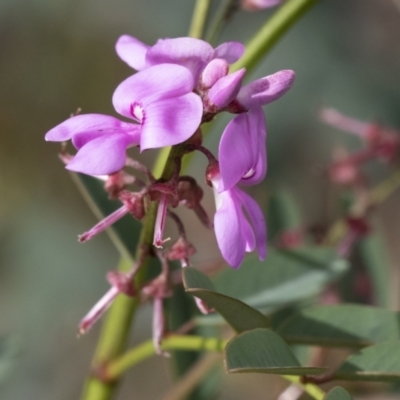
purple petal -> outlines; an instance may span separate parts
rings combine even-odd
[[[266,176],[266,139],[265,118],[262,110],[259,106],[258,108],[251,110],[246,114],[241,114],[235,117],[227,126],[221,138],[218,155],[220,168],[221,178],[219,191],[228,190],[235,186],[239,182],[244,184],[251,185],[259,183]]]
[[[242,80],[246,71],[244,68],[236,72],[223,77],[218,80],[211,88],[208,93],[208,97],[212,104],[213,104],[219,108],[222,108],[229,104],[237,95],[241,86]]]
[[[98,132],[107,133],[111,131],[125,127],[126,123],[110,116],[99,114],[84,114],[72,117],[66,120],[49,131],[45,136],[45,140],[50,141],[65,141],[71,139],[76,133],[91,132]]]
[[[160,64],[143,70],[128,78],[119,85],[115,91],[112,98],[113,104],[117,112],[124,116],[131,118],[135,117],[134,110],[136,106],[145,109],[146,105],[158,100],[180,96],[192,91],[194,86],[193,77],[187,69],[179,65],[167,64]]]
[[[246,249],[246,243],[242,237],[242,224],[241,226],[242,214],[236,204],[235,199],[232,195],[231,191],[227,191],[216,195],[222,203],[215,213],[214,220],[216,239],[222,255],[229,265],[235,268],[238,268],[243,260]]]
[[[148,105],[145,111],[145,117],[142,128],[141,137],[141,151],[151,148],[156,148],[178,144],[186,140],[192,136],[199,126],[202,118],[203,105],[200,97],[193,93],[188,93],[186,95],[172,99],[159,100]]]
[[[118,40],[115,47],[117,53],[119,57],[131,67],[139,71],[146,68],[146,62],[145,57],[147,52],[150,47],[137,39],[131,36],[127,35],[122,35]]]
[[[265,116],[261,107],[257,107],[248,111],[248,129],[253,138],[250,142],[254,146],[253,150],[257,155],[257,160],[253,166],[253,174],[247,177],[243,177],[240,182],[241,184],[248,185],[254,185],[260,183],[265,177],[267,170],[266,134],[267,136]]]
[[[289,90],[293,83],[295,78],[295,74],[294,71],[288,70],[283,70],[276,73],[257,80],[243,87],[239,92],[237,97],[237,101],[246,108],[250,109],[254,107],[266,105],[267,104],[278,99]]]
[[[85,132],[79,133],[73,136],[72,141],[73,144],[78,150],[89,142],[93,140],[106,134],[124,134],[132,136],[132,143],[139,145],[140,141],[141,126],[136,124],[131,124],[125,123],[126,129],[121,128],[113,130],[100,131],[90,132]]]
[[[161,40],[148,51],[146,55],[146,62],[150,65],[155,65],[163,63],[169,63],[182,65],[191,71],[196,82],[201,71],[205,66],[214,57],[214,50],[208,43],[199,39],[184,37],[180,38],[177,38]]]
[[[241,218],[242,236],[242,240],[245,242],[246,246],[245,251],[248,252],[252,252],[256,247],[256,242],[254,233],[252,228],[250,224],[242,212],[241,214]]]
[[[224,59],[230,64],[231,64],[239,60],[243,55],[245,50],[245,46],[242,43],[238,42],[227,42],[223,43],[215,48],[214,58],[220,58]]]
[[[260,261],[264,260],[266,256],[267,250],[267,239],[266,222],[262,212],[256,201],[246,193],[235,187],[235,194],[240,200],[242,204],[250,218],[251,223],[254,231],[256,243]]]
[[[219,191],[229,190],[236,185],[249,170],[253,167],[257,154],[253,153],[255,145],[250,140],[254,140],[254,136],[249,133],[248,114],[240,114],[229,123],[224,131],[220,142],[218,155],[221,177]]]
[[[218,58],[211,60],[207,65],[204,70],[201,77],[201,82],[205,88],[209,88],[213,86],[219,79],[227,75],[229,70],[229,66],[226,60]]]
[[[104,135],[89,142],[81,148],[66,168],[70,170],[96,176],[99,175],[107,175],[118,171],[124,167],[126,159],[126,148],[133,143],[133,136],[124,134],[112,134],[108,135]]]

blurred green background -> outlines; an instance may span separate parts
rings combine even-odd
[[[87,373],[98,332],[98,326],[86,337],[76,340],[76,327],[79,320],[106,289],[105,272],[118,264],[118,254],[105,234],[84,245],[78,244],[76,236],[94,224],[95,220],[57,157],[59,145],[45,142],[43,138],[47,130],[65,119],[80,106],[85,113],[95,112],[115,115],[111,103],[112,90],[132,72],[115,54],[114,45],[120,34],[130,34],[149,44],[161,37],[186,36],[194,1],[182,0],[82,0],[78,1],[56,0],[0,0],[0,334],[14,337],[19,355],[8,379],[0,383],[0,398],[10,400],[18,399],[65,400],[78,398],[84,377]],[[267,107],[269,172],[266,182],[252,191],[266,209],[266,189],[285,187],[293,193],[307,223],[326,222],[331,217],[326,210],[327,184],[314,170],[329,163],[333,147],[340,143],[354,149],[360,146],[357,140],[320,123],[317,117],[319,106],[332,106],[349,115],[366,120],[378,120],[392,127],[400,127],[400,4],[392,0],[322,0],[283,38],[261,66],[254,71],[253,76],[260,77],[281,69],[294,69],[297,74],[295,85],[284,98]],[[170,383],[166,360],[154,357],[129,373],[120,394],[121,399],[159,399]],[[395,195],[377,211],[376,224],[383,229],[393,266],[393,287],[389,288],[392,308],[397,308],[399,245],[400,227],[399,195]],[[220,399],[230,400],[266,398],[266,393],[274,398],[282,388],[282,384],[266,376],[226,376]],[[272,12],[266,11],[258,13],[238,13],[224,32],[222,40],[246,41]],[[212,236],[195,220],[189,229],[199,251],[194,260],[196,266],[220,259]],[[150,307],[146,306],[140,311],[131,340],[137,343],[150,335]],[[372,165],[369,171],[377,182],[388,173],[384,166]],[[202,181],[204,162],[196,159],[190,170]],[[215,151],[220,132],[216,131],[205,143]],[[209,213],[213,212],[212,198],[208,193],[206,202]],[[155,155],[144,156],[150,164]],[[216,125],[223,129],[223,118]]]

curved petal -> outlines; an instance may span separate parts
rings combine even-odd
[[[216,58],[209,62],[203,71],[201,77],[201,81],[202,85],[206,88],[210,88],[221,78],[227,75],[229,71],[229,65],[225,59]]]
[[[222,108],[229,104],[237,95],[241,86],[244,75],[246,71],[244,68],[236,72],[222,77],[212,86],[208,93],[208,97],[212,104],[213,104],[219,108]]]
[[[231,192],[229,191],[217,195],[222,197],[222,204],[216,212],[214,218],[214,223],[216,239],[222,255],[229,265],[235,268],[238,268],[243,260],[246,249],[246,242],[242,239],[241,213],[236,204]]]
[[[249,130],[248,114],[240,114],[233,119],[227,126],[221,138],[218,155],[221,177],[220,184],[218,190],[220,191],[228,190],[235,186],[254,166],[258,157],[257,152],[258,140],[257,136],[252,134]]]
[[[202,118],[203,105],[200,97],[193,93],[188,93],[186,95],[172,99],[160,100],[151,104],[146,107],[144,120],[141,133],[141,151],[151,148],[156,148],[178,144],[186,140],[192,136],[199,126]]]
[[[285,94],[291,87],[294,81],[295,77],[294,71],[288,70],[283,70],[276,73],[254,81],[244,87],[238,92],[237,101],[246,108],[249,109],[259,106],[263,106],[276,100]]]
[[[180,96],[192,91],[194,86],[193,77],[187,69],[181,66],[172,64],[160,64],[143,70],[128,78],[118,86],[113,95],[112,102],[117,112],[124,116],[131,118],[134,116],[132,112],[136,104],[143,108],[156,100]]]
[[[240,183],[246,185],[255,185],[262,181],[265,177],[267,170],[266,134],[267,136],[265,116],[261,107],[257,107],[248,111],[248,127],[250,134],[255,138],[249,142],[254,146],[255,146],[254,151],[257,156],[257,160],[254,165],[254,174],[247,178],[241,179]]]
[[[155,65],[163,63],[169,63],[182,65],[191,71],[196,82],[201,71],[205,66],[214,57],[214,50],[208,43],[202,40],[188,37],[180,37],[182,38],[165,39],[158,42],[146,53],[146,62],[150,65]]]
[[[140,141],[141,125],[127,124],[126,130],[121,129],[115,130],[111,132],[107,131],[107,132],[102,131],[86,132],[79,133],[73,136],[72,141],[73,144],[78,150],[89,142],[93,140],[106,134],[110,135],[115,134],[122,134],[131,136],[131,140],[133,144],[139,145]]]
[[[125,126],[126,123],[108,115],[96,114],[84,114],[80,115],[74,116],[66,120],[49,131],[45,136],[45,141],[65,141],[71,139],[76,133],[91,132],[101,132],[105,133]]]
[[[265,259],[267,251],[267,237],[266,222],[262,212],[256,201],[246,193],[235,187],[235,195],[239,198],[249,217],[254,231],[255,237],[259,258],[261,261]]]
[[[136,70],[140,71],[146,68],[146,62],[145,57],[147,52],[150,47],[137,39],[129,35],[123,35],[117,40],[115,48],[118,55],[121,59],[131,67]]]
[[[121,134],[113,134],[109,135],[104,135],[89,142],[81,148],[69,164],[65,167],[70,170],[96,176],[99,175],[107,175],[118,171],[124,167],[126,159],[126,148],[133,143],[131,135]]]
[[[242,43],[238,42],[225,42],[215,48],[214,53],[214,57],[216,58],[220,58],[224,59],[230,64],[231,64],[239,60],[243,55],[245,50],[245,46]]]

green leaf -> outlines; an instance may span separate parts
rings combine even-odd
[[[400,382],[400,341],[390,341],[381,343],[364,349],[350,356],[339,368],[334,375],[334,379],[346,380],[385,381]]]
[[[387,250],[385,247],[383,237],[378,233],[376,232],[363,238],[355,245],[355,252],[366,269],[371,279],[373,293],[374,303],[383,306],[387,306],[388,302],[388,298],[390,281],[389,269],[390,263]]]
[[[186,290],[191,289],[204,289],[210,291],[214,291],[216,290],[210,278],[200,271],[194,268],[188,268],[183,269],[183,274],[184,282]]]
[[[252,372],[287,375],[296,375],[317,374],[325,371],[325,368],[302,367],[299,362],[293,354],[290,348],[283,340],[280,336],[268,329],[256,329],[240,334],[229,341],[224,350],[225,365],[227,372],[231,373],[248,372]]]
[[[210,307],[214,308],[226,321],[235,331],[240,332],[260,327],[269,327],[269,319],[258,311],[237,299],[221,294],[212,290],[213,286],[209,278],[199,271],[193,268],[185,267],[182,271],[185,290],[195,296],[201,299]]]
[[[239,270],[226,269],[215,278],[214,283],[218,291],[232,297],[239,298],[250,305],[265,311],[271,311],[283,306],[318,294],[326,284],[339,278],[347,268],[347,263],[343,260],[337,258],[333,250],[319,247],[311,247],[301,249],[280,251],[270,248],[266,260],[261,262],[255,257],[247,257]]]
[[[341,387],[337,386],[338,387],[335,387],[329,391],[324,399],[325,400],[353,400],[349,393]]]
[[[350,304],[342,304],[344,305],[321,306],[316,306],[305,309],[290,317],[277,328],[277,333],[284,337],[287,342],[299,344],[308,344],[335,347],[339,346],[350,347],[362,347],[379,342],[390,340],[400,340],[400,313],[387,310],[375,307]]]

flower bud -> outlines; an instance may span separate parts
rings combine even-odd
[[[201,83],[200,81],[201,88],[208,89],[212,87],[219,79],[227,75],[229,70],[229,65],[227,61],[223,59],[216,58],[211,61],[205,68],[201,76]]]

